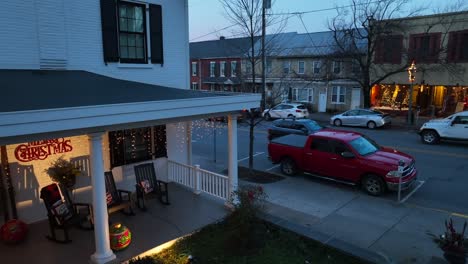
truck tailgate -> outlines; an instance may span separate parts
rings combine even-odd
[[[271,141],[271,143],[279,144],[284,145],[295,147],[302,148],[304,147],[308,137],[304,135],[299,135],[291,134],[289,135],[288,135],[276,138]]]

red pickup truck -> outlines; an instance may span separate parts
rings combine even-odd
[[[390,148],[381,147],[372,140],[359,133],[346,131],[324,129],[308,136],[296,135],[289,135],[277,138],[271,141],[268,146],[269,157],[273,163],[281,163],[281,171],[287,175],[293,175],[300,171],[316,176],[352,184],[360,184],[367,193],[377,196],[382,194],[387,190],[398,190],[399,175],[398,165],[401,160],[404,164],[404,169],[402,173],[402,190],[410,187],[416,179],[417,175],[414,158],[409,155]]]

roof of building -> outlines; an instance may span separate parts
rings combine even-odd
[[[193,59],[223,58],[236,58],[243,57],[246,52],[250,49],[250,38],[246,37],[244,38],[234,38],[230,39],[222,38],[218,40],[214,40],[198,42],[190,42],[190,58]],[[254,41],[256,42],[260,37],[255,37]]]
[[[11,112],[31,110],[64,108],[97,105],[106,105],[126,103],[160,101],[209,97],[231,95],[226,93],[216,93],[173,88],[112,78],[85,71],[55,71],[33,70],[0,70],[0,86],[2,89],[2,102],[0,105],[0,112]]]
[[[334,32],[332,31],[325,31],[323,32],[319,32],[298,34],[294,32],[290,33],[283,33],[266,36],[266,51],[268,56],[279,57],[307,57],[324,56],[338,53],[338,48],[333,36]],[[359,49],[364,53],[367,43],[364,37],[361,39],[355,39]],[[260,50],[261,42],[256,42],[256,50]],[[363,30],[361,32],[365,37],[365,31]]]

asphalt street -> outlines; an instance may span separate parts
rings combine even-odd
[[[382,145],[394,148],[412,155],[416,160],[416,166],[419,172],[419,182],[415,188],[404,193],[405,202],[418,207],[438,210],[460,216],[468,216],[468,143],[452,142],[444,142],[439,145],[426,145],[421,143],[419,136],[415,131],[391,128],[371,130],[359,128],[340,128],[359,132],[365,134]],[[216,160],[220,169],[227,167],[227,123],[198,121],[194,123],[192,141],[194,155],[200,156],[212,161]],[[279,166],[271,163],[267,158],[267,130],[270,122],[264,121],[255,128],[254,153],[254,167],[259,170],[264,170],[280,174]],[[248,165],[249,130],[247,124],[239,123],[238,128],[238,155],[239,165],[244,166]],[[318,183],[323,184],[324,188],[330,186],[355,192],[357,187],[348,186],[343,184],[326,181],[307,176],[299,176]],[[387,193],[383,198],[396,200],[396,193]]]

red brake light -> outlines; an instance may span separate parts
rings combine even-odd
[[[297,109],[298,110],[294,111],[299,113],[303,111]]]

